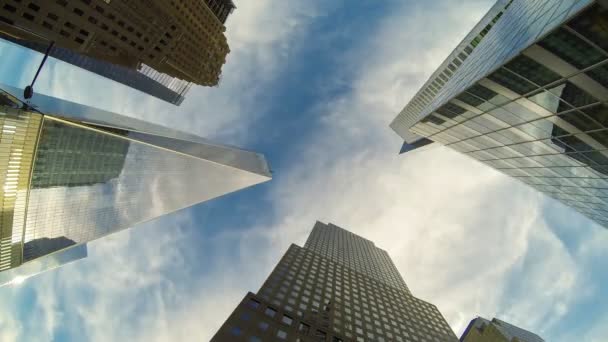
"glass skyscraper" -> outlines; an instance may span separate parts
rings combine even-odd
[[[252,341],[318,341],[331,342],[354,341],[373,341],[384,342],[395,341],[440,342],[459,341],[448,324],[435,306],[412,295],[386,251],[377,247],[370,241],[334,225],[317,222],[304,247],[292,244],[257,294],[248,293],[211,341],[215,342]]]
[[[0,216],[0,272],[31,262],[158,217],[231,192],[269,180],[271,176],[266,161],[262,155],[225,146],[217,145],[195,136],[123,116],[39,94],[35,97],[39,110],[29,107],[8,92],[1,92],[0,97],[0,181],[3,185],[0,192],[3,207]],[[20,89],[5,87],[15,94],[21,94]]]
[[[470,322],[460,339],[460,342],[545,342],[542,338],[533,333],[503,321],[495,318],[490,321],[481,317],[477,317]]]
[[[604,226],[608,225],[608,3],[604,1],[580,0],[500,0],[448,57],[390,125],[410,146],[423,138],[434,141],[474,158],[563,202]]]

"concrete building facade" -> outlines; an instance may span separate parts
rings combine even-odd
[[[81,54],[132,69],[139,69],[142,65],[146,65],[161,73],[186,81],[205,86],[218,85],[222,67],[230,50],[224,34],[225,28],[222,22],[204,1],[196,0],[150,0],[116,1],[95,0],[77,1],[58,0],[50,1],[30,1],[0,0],[0,32],[16,38],[44,43],[54,42],[57,46],[73,50]]]
[[[326,342],[361,341],[387,342],[392,341],[443,342],[458,341],[456,337],[436,306],[414,297],[410,292],[387,253],[372,242],[334,225],[317,222],[304,247],[292,244],[257,294],[248,293],[212,339],[213,342],[236,341],[322,341]]]

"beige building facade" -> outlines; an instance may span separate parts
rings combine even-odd
[[[86,0],[78,1],[58,0],[32,1],[0,0],[0,31],[20,39],[39,41],[49,43],[53,40],[57,46],[71,49],[88,56],[135,69],[147,65],[162,73],[204,86],[218,85],[222,67],[230,50],[224,33],[225,27],[215,14],[202,0]]]

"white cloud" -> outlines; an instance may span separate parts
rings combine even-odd
[[[119,340],[159,341],[189,339],[206,340],[213,334],[248,290],[254,293],[291,242],[302,245],[315,220],[331,222],[365,236],[390,253],[414,295],[436,304],[458,334],[477,313],[487,316],[502,315],[516,323],[525,321],[533,329],[547,330],[573,303],[577,291],[584,289],[580,260],[593,259],[606,244],[589,238],[573,256],[543,221],[543,197],[521,184],[485,166],[440,146],[398,157],[400,139],[387,127],[390,121],[490,4],[490,0],[461,3],[445,0],[425,8],[420,4],[394,8],[386,23],[353,50],[345,52],[341,78],[354,77],[352,92],[313,108],[324,116],[315,134],[292,156],[292,167],[282,170],[270,195],[272,219],[260,219],[259,225],[242,234],[227,230],[204,246],[220,249],[212,260],[200,260],[211,270],[195,284],[199,289],[184,294],[178,282],[191,270],[178,246],[182,237],[173,230],[154,229],[131,240],[131,232],[111,236],[95,247],[84,273],[68,267],[43,277],[53,280],[36,288],[37,293],[48,294],[46,287],[75,293],[87,287],[96,294],[89,302],[73,302],[85,321],[83,330],[89,341]],[[270,82],[282,63],[287,63],[295,40],[305,29],[305,24],[319,14],[319,7],[312,2],[293,3],[264,1],[243,2],[230,22],[229,34],[233,48],[222,87],[191,98],[184,104],[192,118],[198,104],[205,118],[216,116],[212,111],[221,109],[227,116],[214,123],[190,121],[197,132],[224,130],[230,134],[244,134],[227,127],[238,120],[240,129],[247,129],[251,107],[261,92],[251,89],[259,79]],[[41,310],[46,316],[58,313],[57,302],[48,301]],[[131,297],[146,298],[148,310],[142,312]],[[181,270],[174,279],[167,279],[166,269]],[[48,333],[56,323],[45,324]],[[76,294],[65,302],[77,301]],[[578,217],[570,212],[565,219]],[[584,234],[598,227],[587,227]]]
[[[293,157],[291,169],[283,170],[283,177],[275,181],[273,194],[276,216],[271,228],[265,223],[258,229],[283,249],[291,242],[299,241],[317,219],[343,226],[370,239],[389,251],[414,294],[437,304],[457,333],[461,333],[469,320],[480,314],[491,317],[502,315],[544,332],[560,319],[580,293],[586,290],[576,257],[571,255],[544,221],[542,206],[545,198],[527,187],[487,167],[441,147],[405,156],[396,156],[400,141],[386,126],[457,42],[483,13],[479,10],[490,2],[457,3],[443,0],[435,8],[409,7],[397,10],[373,36],[372,41],[364,43],[345,63],[355,75],[353,92],[314,109],[326,114],[316,134],[307,141],[304,150]],[[580,231],[583,236],[599,228],[593,226]],[[578,219],[578,215],[570,210],[567,219]],[[515,287],[513,276],[522,277]],[[511,302],[505,299],[515,295]]]

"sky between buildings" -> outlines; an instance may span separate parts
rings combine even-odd
[[[131,89],[50,59],[37,83],[37,91],[167,125],[222,142],[265,153],[275,173],[272,181],[183,211],[89,244],[89,258],[0,290],[0,341],[137,341],[208,340],[248,291],[256,291],[291,243],[303,244],[316,219],[337,224],[369,239],[389,252],[414,295],[437,305],[458,336],[474,316],[498,317],[536,332],[549,341],[604,341],[608,333],[608,275],[602,262],[607,256],[608,232],[576,212],[479,163],[439,146],[399,157],[400,139],[387,125],[459,41],[492,5],[492,0],[381,1],[259,0],[236,2],[238,9],[229,19],[227,33],[231,49],[219,88],[193,88],[179,109]],[[0,82],[16,86],[28,85],[42,56],[5,43],[0,44]]]

